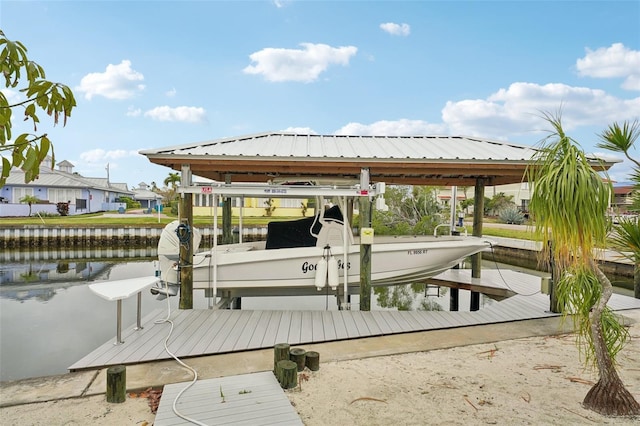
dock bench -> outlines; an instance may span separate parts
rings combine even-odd
[[[135,330],[142,329],[141,320],[141,292],[160,281],[159,277],[153,276],[141,277],[121,280],[101,282],[89,285],[89,289],[99,296],[110,301],[117,301],[117,332],[115,345],[124,343],[121,336],[122,320],[122,300],[128,298],[137,293],[137,325]]]

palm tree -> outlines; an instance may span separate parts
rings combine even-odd
[[[177,184],[181,182],[181,176],[177,173],[169,173],[168,177],[164,181],[164,186],[171,188],[167,192],[162,195],[165,199],[164,204],[168,205],[172,205],[173,200],[175,200],[176,196]]]
[[[168,177],[164,180],[164,184],[165,186],[169,186],[174,190],[176,189],[177,185],[181,180],[180,174],[176,173],[169,173]]]
[[[637,120],[630,124],[625,121],[622,125],[614,123],[600,135],[601,142],[597,146],[614,152],[623,153],[634,165],[634,170],[632,174],[632,181],[634,182],[631,209],[640,209],[640,161],[632,158],[629,152],[634,146],[635,142],[640,136],[640,124]],[[630,218],[622,218],[619,223],[613,225],[613,231],[612,243],[622,251],[630,254],[625,254],[634,264],[634,294],[636,298],[640,298],[640,228],[636,219]]]
[[[26,195],[20,199],[19,202],[23,203],[27,203],[29,206],[29,216],[31,216],[32,210],[32,204],[37,203],[39,200],[36,196],[32,195]]]
[[[541,258],[548,259],[550,251],[557,280],[557,296],[565,317],[571,313],[577,334],[577,344],[585,356],[585,363],[598,369],[599,380],[589,391],[583,401],[584,407],[604,415],[617,416],[640,415],[640,405],[624,386],[616,370],[615,358],[629,337],[628,331],[606,305],[612,293],[612,286],[594,259],[594,249],[605,246],[607,238],[607,218],[606,213],[611,192],[610,187],[592,167],[578,143],[564,133],[559,114],[555,117],[544,112],[543,116],[554,129],[542,142],[533,164],[528,171],[529,180],[535,184],[530,206],[536,225],[536,232],[543,242],[546,251]]]

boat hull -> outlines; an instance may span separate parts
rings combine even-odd
[[[246,243],[218,247],[214,250],[196,253],[193,263],[193,289],[229,289],[294,288],[325,288],[317,286],[316,275],[320,259],[329,252],[321,247],[309,247],[263,250],[258,243]],[[404,284],[422,281],[454,266],[469,256],[489,248],[490,242],[482,238],[470,237],[391,237],[376,239],[371,247],[371,284],[375,286]],[[346,260],[343,246],[330,248],[330,256],[335,257],[338,271],[338,287],[344,287],[346,270],[348,287],[360,286],[360,244],[348,245]],[[166,266],[171,260],[163,260],[161,255],[161,278],[170,283],[178,283],[178,272],[175,268]]]

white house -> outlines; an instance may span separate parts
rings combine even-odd
[[[32,182],[25,184],[25,175],[23,171],[17,168],[12,169],[5,184],[0,190],[0,216],[29,216],[29,206],[19,201],[26,196],[35,196],[40,202],[31,205],[31,214],[41,213],[58,214],[57,203],[68,203],[68,215],[105,211],[118,210],[122,208],[126,208],[126,204],[118,199],[122,196],[133,197],[133,192],[128,189],[126,183],[114,183],[105,178],[89,178],[73,172],[73,164],[65,160],[58,163],[57,168],[52,168],[52,159],[47,156],[41,165],[39,178]]]

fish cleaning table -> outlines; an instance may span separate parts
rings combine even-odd
[[[90,290],[99,296],[110,301],[117,301],[117,335],[115,344],[120,344],[124,343],[121,338],[122,318],[122,300],[128,298],[137,293],[137,323],[136,330],[144,328],[141,325],[141,292],[160,281],[159,277],[153,276],[149,276],[113,281],[109,281],[97,283],[89,285]]]

